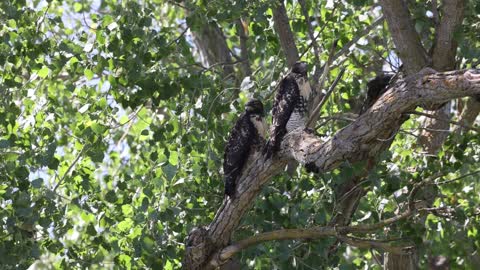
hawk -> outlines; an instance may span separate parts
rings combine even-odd
[[[262,102],[256,99],[252,99],[245,104],[245,112],[241,114],[230,133],[227,143],[225,147],[223,168],[224,172],[225,190],[225,194],[231,198],[234,196],[238,178],[240,177],[249,157],[251,156],[262,147],[265,141],[266,131],[266,125],[264,119],[264,110]]]
[[[270,138],[265,149],[267,159],[279,150],[281,142],[285,134],[299,127],[305,127],[306,121],[307,120],[308,102],[312,93],[311,87],[308,81],[307,72],[307,64],[304,62],[297,62],[292,68],[291,72],[282,79],[278,88],[272,110],[272,125],[270,131]]]
[[[361,110],[359,114],[360,115],[367,111],[385,92],[388,88],[388,86],[393,76],[394,75],[386,74],[382,74],[377,76],[373,79],[367,82],[367,96],[362,106]]]

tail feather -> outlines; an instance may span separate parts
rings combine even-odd
[[[269,159],[272,158],[273,154],[278,151],[275,140],[269,139],[265,145],[264,146],[262,152],[265,157],[265,159]]]
[[[235,193],[236,185],[235,186],[235,181],[234,177],[228,176],[226,177],[225,178],[225,195],[229,196],[230,198],[234,198],[233,197]]]

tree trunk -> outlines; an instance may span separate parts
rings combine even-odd
[[[413,270],[418,269],[418,258],[416,250],[412,250],[412,252],[410,253],[400,255],[398,254],[386,253],[385,256],[384,265],[384,269],[393,270]]]

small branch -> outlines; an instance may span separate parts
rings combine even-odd
[[[389,252],[402,253],[404,249],[399,247],[397,248],[379,241],[370,239],[363,239],[343,236],[349,233],[362,233],[371,232],[397,222],[413,215],[416,211],[408,210],[401,214],[374,224],[370,224],[351,226],[345,226],[337,227],[333,226],[317,227],[306,229],[287,229],[279,230],[258,234],[233,244],[224,248],[215,254],[210,262],[211,267],[220,265],[237,253],[244,249],[267,241],[309,239],[317,239],[325,237],[335,237],[353,246],[357,246],[363,248],[380,248]],[[425,212],[430,212],[439,210],[439,208],[430,208],[428,209],[418,209],[418,211]]]
[[[314,38],[313,40],[299,57],[301,59],[313,46],[315,41],[316,45],[317,44],[319,43],[316,43],[317,40],[326,28],[328,24],[329,23],[324,23],[321,27],[317,34]],[[340,2],[335,1],[334,4],[334,6],[330,13],[329,13],[327,18],[326,21],[330,20],[333,16],[336,10],[337,10],[338,4]],[[314,78],[316,78],[316,75],[314,75]],[[318,70],[320,71],[320,67]],[[318,23],[319,25],[321,24],[319,23]],[[320,76],[319,74],[318,76]]]
[[[324,65],[323,70],[320,71],[320,68],[313,77],[315,88],[316,91],[320,91],[322,89],[330,71],[331,66],[334,60],[334,54],[337,47],[338,41],[337,39],[332,43],[332,47],[331,47],[329,52],[327,61]],[[318,83],[316,83],[317,81],[318,79]],[[320,77],[317,76],[321,75],[320,76]]]
[[[165,47],[168,47],[172,45],[172,44],[176,44],[186,33],[189,29],[191,27],[187,26],[180,34],[179,36],[167,44]]]
[[[307,26],[308,32],[314,51],[314,55],[317,68],[320,68],[320,64],[321,62],[319,57],[320,53],[320,49],[316,40],[308,12],[308,8],[305,0],[299,0],[301,7],[303,15],[304,15]]]
[[[414,184],[413,188],[412,189],[409,194],[408,199],[408,207],[411,212],[414,208],[415,204],[415,197],[419,190],[424,186],[429,184],[435,180],[436,179],[445,175],[444,173],[438,173],[434,175],[427,178],[420,182]]]
[[[360,182],[350,189],[349,191],[342,195],[342,197],[336,201],[339,203],[346,199],[347,198],[354,192],[362,185],[370,181],[370,179],[367,179]]]
[[[311,127],[314,123],[313,121],[318,119],[318,115],[319,115],[321,109],[328,99],[329,97],[333,92],[336,86],[342,77],[346,69],[347,68],[342,68],[337,77],[330,87],[326,94],[323,97],[321,101],[313,111],[306,125],[307,127]]]
[[[344,117],[340,116],[337,116],[333,115],[335,116],[319,117],[318,120],[326,120],[313,128],[316,130],[325,125],[330,121],[333,120],[340,121],[351,122],[355,121],[355,118]]]
[[[50,7],[50,3],[49,3],[46,8],[41,17],[37,22],[37,26],[36,31],[38,33],[42,24],[43,24],[45,18]]]
[[[467,124],[464,124],[453,120],[445,119],[441,118],[431,114],[415,111],[413,112],[409,112],[408,114],[424,116],[435,119],[441,121],[453,124],[464,128],[465,129],[469,130],[473,130],[480,133],[480,128],[473,127]]]
[[[431,184],[440,185],[446,184],[457,181],[472,175],[480,174],[480,170],[479,170],[466,174],[463,175],[453,179],[440,182],[434,183]]]
[[[249,60],[248,57],[248,48],[247,44],[248,38],[248,25],[246,21],[240,18],[237,22],[237,26],[238,34],[240,41],[240,47],[241,53],[240,51],[241,57],[240,55],[242,62],[242,69],[245,77],[251,75],[252,73]]]
[[[383,250],[383,251],[398,254],[403,254],[407,252],[413,247],[411,246],[395,246],[391,244],[375,240],[369,239],[365,239],[353,237],[349,237],[340,235],[336,237],[342,241],[352,246],[354,246],[360,248],[371,249],[373,248]]]
[[[370,25],[365,28],[356,34],[355,37],[342,47],[342,49],[338,52],[337,52],[333,58],[334,62],[337,59],[341,56],[347,53],[352,45],[356,44],[361,38],[370,33],[371,29],[372,30],[379,25],[383,23],[384,19],[383,15],[375,21]]]
[[[87,143],[86,145],[84,145],[81,151],[80,151],[75,159],[70,165],[62,177],[58,182],[56,186],[54,187],[52,191],[55,193],[56,193],[57,188],[61,185],[66,178],[66,177],[70,172],[83,154],[89,147]]]

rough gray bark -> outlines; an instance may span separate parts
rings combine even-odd
[[[464,125],[468,126],[472,126],[478,116],[480,112],[480,102],[475,99],[476,98],[469,98],[467,101],[462,113],[459,118],[460,118],[459,122]],[[457,126],[456,130],[455,128],[455,133],[459,134],[463,133],[467,131],[468,130],[461,126]]]
[[[411,252],[401,255],[403,254],[397,254],[387,253],[385,257],[384,265],[384,269],[393,270],[410,270],[417,269],[418,267],[418,258],[417,253],[415,250],[411,250]]]
[[[302,130],[295,130],[287,134],[282,144],[280,153],[276,158],[267,160],[260,156],[255,157],[238,181],[238,189],[235,199],[225,199],[211,224],[199,233],[194,231],[189,236],[187,244],[184,269],[208,269],[205,264],[212,254],[217,254],[219,250],[228,244],[241,219],[251,206],[263,186],[276,174],[280,172],[288,160],[293,159],[302,164],[314,164],[321,173],[337,168],[344,161],[356,162],[377,156],[383,148],[385,142],[392,139],[391,132],[398,129],[402,122],[402,114],[424,104],[428,101],[441,103],[456,98],[480,93],[480,70],[465,70],[443,73],[436,73],[430,69],[400,81],[393,86],[368,110],[352,123],[338,132],[332,137],[325,141],[314,135]]]
[[[240,20],[237,20],[237,29],[240,40],[240,47],[241,53],[240,57],[242,70],[243,74],[243,77],[249,76],[253,73],[252,72],[249,59],[248,56],[248,48],[247,44],[248,40],[248,25],[246,21],[242,19],[238,19]]]
[[[435,34],[435,40],[432,57],[433,68],[440,71],[444,71],[453,70],[455,67],[455,60],[457,48],[457,43],[454,37],[462,23],[465,5],[465,0],[444,0],[442,4],[442,15],[440,23],[436,28]]]
[[[286,57],[287,61],[289,67],[292,67],[299,59],[299,55],[298,50],[295,44],[295,40],[290,27],[288,18],[285,7],[282,1],[278,1],[276,6],[273,9],[273,16],[274,26],[275,30],[279,36],[279,40],[283,51]]]

